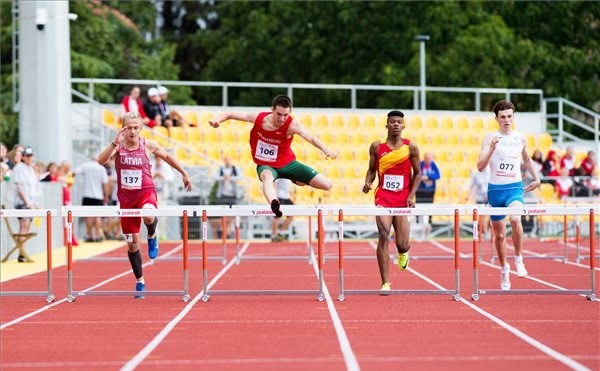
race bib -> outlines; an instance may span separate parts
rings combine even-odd
[[[504,156],[499,156],[497,164],[495,171],[495,175],[498,177],[516,178],[520,172],[520,157]]]
[[[121,187],[125,189],[141,189],[142,183],[142,170],[121,170]]]
[[[276,161],[278,154],[278,146],[274,145],[258,140],[256,148],[255,158],[265,161],[272,162]]]
[[[397,192],[401,191],[404,187],[404,176],[400,175],[395,175],[385,174],[384,176],[383,189],[389,190],[390,191]]]

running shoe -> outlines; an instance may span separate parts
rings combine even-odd
[[[510,268],[509,264],[507,264],[501,268],[501,289],[504,290],[510,290],[511,286],[510,277]]]
[[[406,270],[409,264],[409,256],[407,251],[406,253],[400,254],[398,256],[398,265],[401,271],[402,270]]]
[[[280,203],[278,199],[275,199],[271,201],[271,209],[275,215],[276,218],[278,218],[282,217],[283,214],[282,213],[280,210]]]
[[[518,277],[524,277],[528,275],[528,272],[525,267],[523,261],[523,257],[521,256],[515,256],[515,264],[517,272]]]
[[[391,283],[389,282],[385,282],[387,283],[382,284],[380,291],[382,292],[382,295],[388,295],[388,292],[391,291]]]
[[[148,243],[148,254],[151,259],[155,259],[158,255],[159,250],[157,238],[156,234],[155,233],[154,237],[150,238],[147,239]]]
[[[287,240],[286,236],[282,235],[283,234],[278,234],[270,240],[273,242],[282,242]]]
[[[136,282],[135,291],[139,292],[143,292],[145,288],[145,283],[143,282]],[[141,294],[136,294],[134,297],[137,299],[142,299],[145,297]]]

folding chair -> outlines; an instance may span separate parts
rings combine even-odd
[[[10,224],[7,217],[2,219],[4,219],[9,233],[13,240],[16,245],[8,252],[2,260],[2,263],[6,262],[12,253],[18,249],[20,256],[24,257],[26,262],[33,262],[33,260],[26,254],[24,246],[27,241],[38,234],[34,232],[24,234],[14,233]]]

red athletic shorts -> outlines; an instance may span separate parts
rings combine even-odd
[[[375,194],[375,205],[379,207],[390,208],[403,208],[407,207],[408,192],[400,192],[396,193],[384,192],[380,190]]]
[[[141,195],[135,200],[129,200],[129,202],[124,202],[120,200],[120,209],[142,209],[143,205],[150,204],[157,208],[157,196],[155,190],[151,189],[140,191]],[[140,233],[141,222],[142,218],[140,217],[121,217],[120,220],[123,234],[131,234]]]

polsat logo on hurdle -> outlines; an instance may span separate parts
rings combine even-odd
[[[408,209],[388,209],[388,213],[392,215],[412,215],[412,210]]]
[[[118,215],[121,216],[141,216],[141,212],[138,210],[127,211],[123,211],[117,210]]]
[[[273,215],[274,213],[270,210],[266,210],[262,209],[264,210],[252,210],[252,214],[255,215]]]
[[[537,215],[546,214],[548,210],[544,209],[532,209],[526,210],[528,209],[523,209],[523,215]]]

